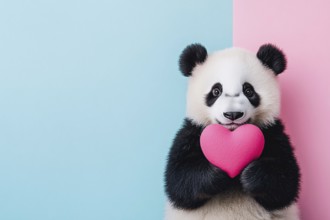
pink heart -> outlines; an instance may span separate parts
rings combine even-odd
[[[236,176],[251,162],[256,159],[260,157],[264,147],[264,137],[262,131],[257,127],[251,124],[246,124],[241,126],[237,128],[233,131],[231,131],[222,126],[218,124],[211,124],[204,129],[201,135],[200,140],[201,147],[204,154],[208,161],[214,165],[220,168],[224,171],[232,178]]]

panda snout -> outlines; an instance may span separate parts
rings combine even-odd
[[[223,114],[225,118],[227,118],[233,121],[242,117],[243,117],[244,113],[242,112],[224,112]]]

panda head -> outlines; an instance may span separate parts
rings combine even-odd
[[[270,44],[262,45],[256,54],[240,48],[233,48],[227,49],[210,54],[207,54],[207,50],[201,44],[192,44],[184,49],[180,57],[179,64],[180,69],[184,76],[189,77],[187,97],[187,117],[197,124],[204,126],[209,124],[218,123],[232,130],[245,123],[251,123],[261,127],[272,124],[279,115],[280,107],[280,95],[279,86],[277,80],[277,75],[283,72],[286,67],[286,61],[285,56],[281,50]]]

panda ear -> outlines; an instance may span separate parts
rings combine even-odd
[[[265,44],[260,47],[257,53],[257,58],[266,66],[274,71],[275,75],[277,75],[283,72],[286,68],[287,63],[286,58],[283,52],[275,46],[271,44]]]
[[[179,63],[179,68],[183,75],[188,77],[192,75],[192,72],[195,66],[202,63],[206,60],[207,56],[207,51],[205,47],[200,44],[191,44],[184,49],[180,56]]]

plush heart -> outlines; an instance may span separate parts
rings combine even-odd
[[[222,126],[218,124],[211,124],[204,129],[201,135],[200,140],[201,147],[204,154],[208,161],[214,165],[218,167],[224,171],[232,178],[236,176],[251,162],[256,159],[260,157],[264,147],[264,137],[262,131],[257,127],[251,124],[246,124],[241,126],[237,128],[233,131],[231,131]]]

